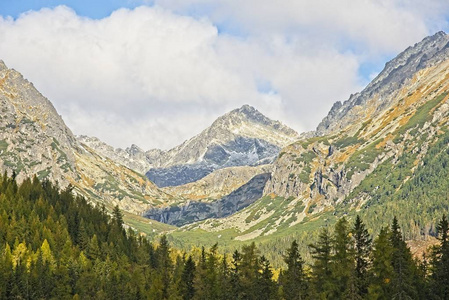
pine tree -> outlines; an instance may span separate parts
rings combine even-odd
[[[183,300],[192,300],[195,294],[194,280],[196,267],[191,255],[190,255],[186,261],[185,264],[184,269],[182,273],[181,280],[181,293]]]
[[[351,277],[355,269],[354,260],[354,252],[352,247],[348,221],[344,218],[339,219],[335,225],[335,230],[333,244],[334,253],[332,257],[332,264],[331,266],[332,276],[335,283],[334,298],[342,298],[348,286],[348,281]]]
[[[432,258],[431,267],[432,271],[431,280],[431,286],[433,293],[437,299],[449,299],[449,222],[444,214],[437,226],[438,238],[440,242],[432,251]]]
[[[332,298],[334,293],[335,287],[333,280],[331,268],[332,248],[332,240],[329,231],[327,227],[323,227],[319,235],[318,240],[315,244],[309,245],[314,262],[312,266],[313,274],[313,281],[316,290],[319,294],[321,298]]]
[[[283,297],[287,300],[301,300],[307,298],[307,279],[304,272],[304,263],[298,249],[298,244],[295,239],[291,245],[284,257],[284,261],[287,265],[287,269],[281,272],[279,282],[282,287],[282,291]]]
[[[159,267],[160,265],[159,271],[161,272],[162,288],[162,299],[169,299],[169,292],[171,279],[171,275],[173,267],[173,264],[170,258],[170,247],[167,238],[164,234],[160,239],[159,243],[159,247],[157,249],[157,257],[159,261]]]
[[[225,254],[222,259],[220,265],[218,273],[218,278],[219,290],[219,294],[218,299],[223,300],[227,300],[231,292],[230,279],[230,272],[227,260],[227,258],[226,254]]]
[[[234,299],[243,299],[243,288],[241,280],[242,275],[241,270],[241,264],[242,258],[240,252],[236,249],[233,254],[231,267],[230,272],[230,287],[231,295],[233,295]]]
[[[86,250],[86,254],[90,259],[95,260],[99,258],[100,258],[101,253],[98,241],[97,235],[95,233],[92,238],[91,238],[89,242]]]
[[[273,277],[273,273],[271,269],[270,262],[263,255],[260,259],[260,264],[262,268],[258,273],[255,299],[262,300],[271,300],[276,299],[276,287],[275,283],[272,279]]]
[[[381,229],[379,234],[374,241],[372,253],[372,263],[370,283],[368,289],[368,299],[383,299],[387,300],[392,298],[391,287],[391,282],[394,275],[394,270],[392,264],[392,260],[393,248],[390,242],[391,233],[388,227],[385,227]]]
[[[372,241],[366,228],[359,215],[357,215],[352,231],[354,242],[355,268],[355,285],[359,295],[362,296],[366,294],[368,290],[368,268],[370,264],[369,256],[371,252],[371,245]]]
[[[81,222],[79,224],[79,228],[77,231],[78,235],[77,236],[77,243],[80,249],[80,250],[85,251],[87,248],[90,240],[86,229],[83,220],[81,220]]]
[[[122,228],[124,222],[123,221],[123,215],[118,205],[116,205],[113,210],[112,214],[114,223],[120,228]]]
[[[391,227],[391,231],[390,242],[393,247],[392,260],[391,264],[394,270],[394,275],[392,279],[392,296],[396,299],[416,299],[417,295],[415,277],[416,273],[414,262],[409,248],[402,237],[402,233],[398,224],[398,219],[394,217]]]
[[[258,294],[257,287],[257,283],[258,273],[261,268],[260,266],[260,262],[258,258],[258,252],[254,242],[249,245],[242,247],[242,258],[240,267],[241,269],[241,280],[243,296],[244,298],[253,299],[257,299],[256,295]]]

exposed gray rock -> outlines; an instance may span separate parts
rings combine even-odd
[[[199,221],[211,218],[222,218],[230,215],[248,206],[253,203],[262,196],[263,189],[270,176],[269,172],[255,176],[247,183],[223,198],[212,203],[191,201],[184,205],[180,206],[175,206],[151,209],[144,214],[145,217],[169,224],[180,226]]]
[[[33,84],[26,80],[19,72],[7,68],[3,61],[0,61],[0,105],[1,109],[0,122],[0,170],[15,171],[19,180],[36,174],[41,179],[45,178],[57,181],[63,186],[69,184],[63,179],[68,176],[76,179],[75,168],[75,157],[72,149],[79,149],[77,141],[51,103],[34,88]]]
[[[375,106],[377,115],[389,108],[395,94],[420,70],[437,64],[449,58],[449,36],[443,32],[439,32],[434,35],[425,38],[420,42],[408,48],[386,64],[382,72],[363,90],[359,93],[353,94],[343,104],[339,101],[334,104],[329,113],[321,122],[318,126],[315,134],[319,136],[335,133],[351,125],[356,120],[360,119],[365,113],[365,107],[368,100],[372,100],[375,94],[378,102]],[[363,109],[353,109],[360,106]]]
[[[196,136],[186,141],[173,149],[166,151],[155,149],[144,152],[134,145],[124,150],[120,149],[115,149],[97,139],[83,136],[79,137],[80,141],[106,156],[137,171],[147,175],[149,179],[156,183],[159,187],[176,186],[196,181],[211,173],[215,170],[233,166],[255,166],[273,162],[281,148],[297,140],[299,136],[295,131],[279,122],[268,118],[249,105],[245,105],[220,117],[208,128]]]

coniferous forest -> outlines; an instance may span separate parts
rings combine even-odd
[[[363,222],[359,217],[352,223],[342,217],[333,228],[323,227],[315,243],[308,246],[312,259],[310,263],[304,261],[298,249],[300,241],[293,241],[283,255],[284,267],[280,270],[274,270],[269,262],[253,243],[231,253],[219,253],[217,245],[207,249],[185,253],[171,248],[164,235],[155,244],[141,236],[137,236],[132,229],[124,230],[121,211],[116,207],[110,216],[104,207],[93,207],[83,198],[74,196],[70,187],[60,191],[57,186],[47,181],[41,182],[36,178],[26,180],[18,185],[14,179],[4,174],[0,179],[0,299],[245,299],[449,299],[449,222],[443,215],[437,227],[439,243],[431,249],[428,256],[420,260],[414,259],[404,239],[396,218],[375,237],[371,237]]]

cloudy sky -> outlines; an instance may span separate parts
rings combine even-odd
[[[347,100],[350,94],[361,90],[383,67],[385,63],[407,47],[440,30],[449,31],[449,1],[445,0],[270,0],[78,0],[2,0],[0,4],[0,58],[9,66],[19,71],[50,99],[74,133],[95,136],[116,147],[126,147],[134,143],[145,149],[172,147],[200,132],[219,116],[244,104],[250,104],[271,118],[280,120],[300,132],[314,129],[336,100]]]

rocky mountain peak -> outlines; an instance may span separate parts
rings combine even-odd
[[[0,143],[3,147],[0,151],[0,170],[15,170],[19,180],[36,173],[41,178],[47,177],[62,184],[64,176],[74,176],[75,160],[72,149],[79,147],[72,133],[49,100],[37,91],[35,87],[18,72],[7,67],[4,62],[0,60],[0,104],[2,111],[0,118]]]
[[[337,102],[332,108],[329,113],[318,126],[316,131],[316,135],[322,135],[334,133],[345,128],[356,121],[366,116],[367,105],[371,106],[373,112],[373,116],[380,114],[391,106],[395,95],[420,71],[438,64],[449,58],[449,36],[445,33],[441,31],[433,35],[426,37],[420,42],[408,48],[387,63],[384,68],[374,80],[363,90],[359,93],[351,95],[350,98],[343,103]],[[372,102],[367,104],[368,100],[377,99],[376,102]]]
[[[140,148],[140,147],[134,144],[132,144],[132,145],[124,151],[128,152],[132,157],[132,155],[136,155],[144,153],[144,150]]]
[[[240,115],[251,120],[261,122],[263,122],[272,121],[269,119],[258,111],[258,110],[251,106],[247,104],[246,104],[241,107],[230,112],[229,115]]]
[[[221,119],[237,119],[251,121],[260,123],[265,124],[265,123],[269,123],[271,120],[258,111],[257,109],[247,104],[246,104],[241,107],[233,110],[223,115],[217,119],[217,121]]]
[[[298,133],[280,122],[270,119],[264,115],[255,108],[247,104],[246,104],[241,107],[233,110],[219,117],[207,130],[209,135],[224,134],[224,132],[228,132],[231,134],[236,134],[244,136],[253,136],[259,131],[272,132],[277,132],[279,141],[277,143],[275,139],[269,141],[281,147],[298,139]],[[273,134],[268,134],[267,138],[269,138]]]
[[[379,87],[380,84],[385,84],[387,79],[393,75],[395,80],[397,81],[412,77],[415,72],[441,60],[441,59],[445,59],[449,45],[448,46],[449,36],[442,31],[441,31],[433,35],[425,38],[420,42],[409,47],[389,62],[387,62],[384,68],[378,76],[369,84],[365,90],[375,87]]]
[[[6,65],[3,60],[0,60],[0,71],[7,69],[8,69]]]

